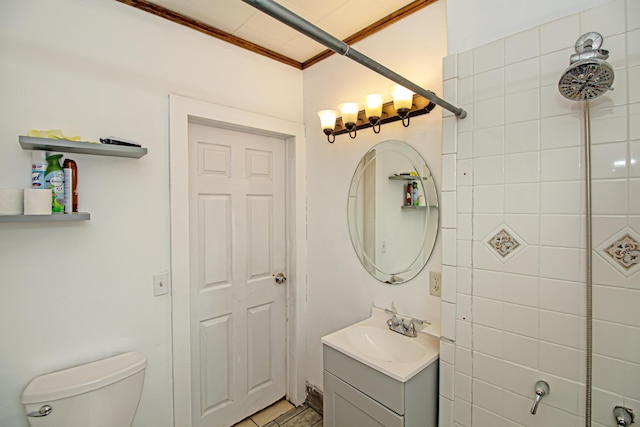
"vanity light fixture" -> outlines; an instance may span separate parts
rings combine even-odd
[[[333,143],[336,135],[348,133],[351,138],[355,139],[357,130],[371,127],[377,135],[380,131],[381,125],[392,122],[401,120],[405,127],[409,126],[410,117],[427,114],[437,105],[422,96],[416,94],[401,86],[395,86],[392,90],[392,101],[384,103],[384,95],[376,94],[367,95],[364,99],[364,110],[360,110],[360,105],[352,102],[344,103],[339,106],[341,118],[335,110],[323,110],[318,112],[322,129],[327,137],[328,142]]]

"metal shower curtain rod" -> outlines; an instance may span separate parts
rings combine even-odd
[[[462,119],[467,116],[466,110],[456,107],[437,96],[433,92],[426,90],[386,67],[354,49],[345,43],[282,6],[272,0],[242,0],[242,1],[267,14],[301,33],[322,44],[337,53],[345,56],[404,87],[422,96],[430,101],[455,114],[458,118]]]

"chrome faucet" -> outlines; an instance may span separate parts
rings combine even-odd
[[[616,406],[614,409],[613,414],[619,427],[626,427],[634,423],[635,415],[631,409],[620,406]]]
[[[549,394],[550,390],[549,384],[546,381],[540,380],[535,383],[535,398],[532,406],[530,412],[533,416],[536,414],[538,406],[541,400],[545,395]]]
[[[396,310],[385,309],[385,312],[392,314],[392,318],[388,319],[386,323],[390,330],[401,334],[406,336],[413,337],[417,337],[417,332],[416,328],[415,323],[424,324],[430,324],[430,322],[409,317],[410,316],[400,315],[404,319],[399,318]]]

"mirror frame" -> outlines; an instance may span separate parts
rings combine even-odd
[[[352,178],[349,190],[347,205],[347,213],[350,238],[355,252],[363,267],[376,279],[384,283],[393,284],[401,284],[413,279],[426,265],[433,251],[439,228],[439,207],[437,191],[434,181],[427,163],[414,147],[404,142],[395,140],[390,140],[378,143],[369,149],[360,160]],[[422,241],[420,246],[418,241],[414,244],[420,248],[412,254],[409,262],[392,270],[376,265],[375,256],[378,243],[376,238],[367,239],[362,236],[361,229],[366,227],[370,229],[376,226],[376,206],[359,194],[362,185],[370,186],[367,191],[371,191],[371,185],[375,192],[375,184],[370,183],[371,173],[375,179],[377,162],[386,155],[392,154],[407,161],[407,169],[388,176],[388,180],[400,180],[403,184],[412,181],[419,182],[426,200],[426,206],[414,208],[423,212],[424,218],[424,233],[420,236]],[[414,173],[408,179],[398,173]],[[396,193],[401,194],[400,187]]]

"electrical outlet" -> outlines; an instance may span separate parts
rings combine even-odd
[[[159,296],[168,294],[170,286],[168,272],[158,273],[153,275],[154,296]]]
[[[442,285],[441,276],[441,272],[430,271],[429,273],[430,291],[430,295],[434,296],[441,297]]]

